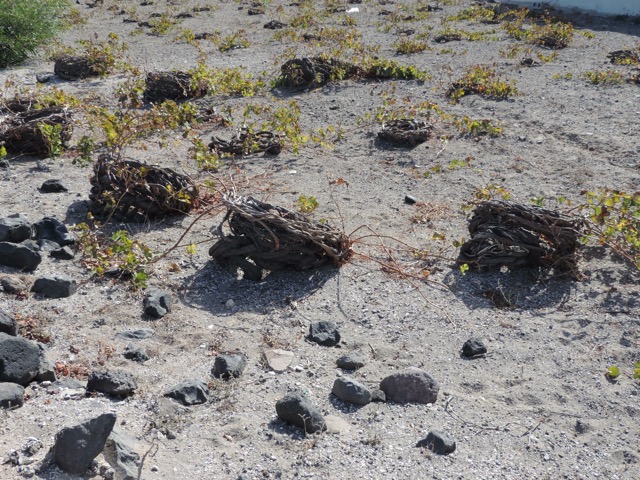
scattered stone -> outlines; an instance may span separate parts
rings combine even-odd
[[[19,243],[32,237],[33,229],[31,222],[28,221],[27,217],[21,214],[14,214],[4,218],[0,218],[0,241],[6,242]]]
[[[363,367],[365,363],[364,359],[357,353],[349,353],[344,355],[343,355],[337,359],[336,363],[338,367],[347,370],[356,370]]]
[[[65,472],[76,475],[83,475],[97,455],[101,453],[116,421],[116,415],[112,413],[106,413],[97,417],[74,426],[64,428],[57,433],[52,451],[54,461]]]
[[[55,249],[50,252],[50,257],[61,260],[72,260],[75,255],[73,250],[68,246]]]
[[[41,185],[40,190],[41,193],[55,193],[68,192],[68,189],[65,184],[61,180],[57,179],[48,179]]]
[[[201,404],[207,402],[208,398],[208,388],[205,382],[194,380],[187,380],[171,388],[165,392],[165,396],[176,400],[186,406]]]
[[[161,318],[168,313],[171,312],[172,298],[170,294],[163,290],[155,288],[151,288],[147,290],[143,303],[144,313],[155,318]]]
[[[155,334],[155,330],[146,328],[144,329],[129,330],[117,333],[116,336],[126,339],[137,340],[146,339],[151,337]]]
[[[350,424],[341,418],[337,416],[332,415],[328,415],[324,417],[328,433],[336,434],[347,433],[350,429]]]
[[[46,357],[45,346],[39,343],[37,345],[40,350],[40,361],[37,374],[34,380],[40,382],[47,382],[45,381],[53,382],[57,380],[55,370],[55,365],[50,361]]]
[[[4,159],[3,159],[1,160],[0,161],[0,168],[3,169],[8,169],[10,168],[10,164],[8,160]]]
[[[318,431],[326,430],[327,426],[325,421],[319,410],[311,404],[307,397],[298,392],[294,392],[285,396],[276,403],[276,411],[279,418],[284,421],[304,429],[306,433],[314,433]]]
[[[27,271],[31,271],[35,270],[42,260],[41,254],[24,245],[6,242],[0,242],[0,265],[3,265]]]
[[[0,409],[10,409],[22,407],[24,403],[24,387],[20,384],[5,382],[7,383],[0,383]]]
[[[239,377],[244,370],[247,364],[247,357],[241,353],[232,353],[230,354],[223,354],[216,356],[211,373],[215,378],[222,378],[227,379],[231,377]]]
[[[135,379],[129,372],[118,370],[112,371],[95,371],[89,376],[86,389],[89,391],[96,391],[110,395],[121,396],[127,396],[133,394],[137,387],[137,383]]]
[[[55,218],[51,217],[46,217],[34,224],[35,232],[35,238],[38,240],[50,240],[61,246],[65,246],[74,244],[75,240],[64,224]]]
[[[0,284],[5,292],[11,294],[18,294],[27,291],[27,285],[23,281],[16,277],[12,276],[4,276],[0,278]]]
[[[146,102],[160,103],[165,100],[182,100],[190,98],[200,97],[206,94],[206,88],[201,86],[196,86],[191,73],[179,71],[161,71],[157,72],[149,72],[146,77],[144,96]]]
[[[407,195],[406,195],[404,199],[404,202],[409,205],[413,205],[417,203],[417,201],[413,196]]]
[[[134,361],[142,363],[146,361],[150,358],[146,352],[143,348],[135,344],[129,343],[125,348],[123,354],[124,358]]]
[[[0,333],[0,382],[10,382],[22,385],[26,385],[38,375],[41,359],[41,353],[40,349],[36,343],[21,337],[11,336],[5,333]]]
[[[66,80],[72,81],[100,75],[99,74],[89,58],[83,56],[63,55],[55,60],[54,67],[54,73],[59,77]]]
[[[64,298],[69,297],[77,292],[77,282],[73,279],[67,276],[47,276],[36,279],[31,289],[32,292],[40,294],[47,298]]]
[[[388,376],[381,381],[380,388],[384,391],[388,401],[400,403],[413,403],[426,404],[435,402],[439,391],[439,384],[433,377],[424,370],[415,367],[411,367],[402,372],[393,374]]]
[[[312,322],[310,325],[308,339],[320,345],[329,347],[337,345],[340,341],[341,337],[337,327],[335,323],[328,321]]]
[[[477,338],[469,338],[464,344],[462,348],[462,356],[469,358],[475,358],[479,356],[483,355],[487,353],[487,348],[481,339]]]
[[[141,458],[135,447],[135,443],[134,439],[114,428],[106,441],[103,454],[107,461],[115,471],[115,477],[119,480],[134,480],[138,478],[138,468],[141,462]]]
[[[371,393],[372,397],[371,401],[373,402],[382,403],[386,402],[386,395],[384,391],[378,388],[373,388],[375,389],[371,389]]]
[[[268,22],[263,26],[264,28],[273,30],[285,28],[288,24],[281,22],[277,20],[273,20]]]
[[[427,448],[438,454],[446,454],[454,452],[456,448],[456,443],[454,439],[446,433],[434,430],[429,432],[427,436],[416,444],[416,447]]]
[[[5,333],[11,336],[16,336],[18,332],[18,326],[17,322],[13,316],[1,310],[0,311],[0,333]]]
[[[345,377],[339,377],[335,379],[332,390],[332,393],[345,402],[352,403],[358,405],[366,405],[372,401],[372,394],[368,388],[362,384],[352,379]]]
[[[577,434],[583,434],[590,430],[591,428],[587,423],[579,419],[577,419],[575,425],[575,430]]]
[[[60,249],[60,245],[50,240],[42,239],[41,239],[37,241],[38,250],[44,252],[49,252]]]
[[[274,371],[280,373],[286,371],[291,364],[295,353],[281,349],[269,349],[264,351],[264,355],[268,365]]]
[[[79,389],[84,389],[86,384],[74,378],[67,378],[62,380],[57,380],[50,385],[49,389],[68,389],[72,390]]]
[[[49,81],[53,78],[54,74],[50,73],[46,72],[48,73],[37,73],[36,76],[36,81],[41,84],[51,82]]]

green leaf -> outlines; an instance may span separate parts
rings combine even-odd
[[[620,371],[619,367],[615,366],[609,366],[607,370],[606,376],[611,379],[615,379],[619,377],[620,373]]]
[[[464,275],[470,268],[468,264],[466,263],[465,263],[460,266],[460,272]]]
[[[187,246],[186,250],[189,255],[195,255],[196,253],[196,245],[192,243]]]

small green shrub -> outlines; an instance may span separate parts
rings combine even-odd
[[[625,77],[620,72],[613,70],[600,70],[596,69],[596,70],[584,72],[581,76],[592,84],[597,85],[608,85],[621,84],[625,82]]]
[[[499,78],[498,74],[491,68],[479,65],[469,67],[463,76],[452,84],[447,93],[447,95],[453,103],[457,103],[463,96],[471,94],[477,94],[486,98],[497,99],[504,99],[519,95],[519,93],[514,82],[507,82]]]
[[[18,64],[23,61],[54,36],[61,26],[62,16],[68,5],[67,0],[0,0],[0,69],[8,66]]]

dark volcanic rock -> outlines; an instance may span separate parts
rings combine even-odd
[[[137,340],[144,339],[152,337],[156,332],[152,329],[139,329],[135,330],[130,330],[117,333],[116,336],[127,339]]]
[[[72,278],[65,276],[48,276],[39,278],[35,281],[31,289],[32,292],[40,294],[47,298],[65,298],[74,294],[77,290],[77,282]]]
[[[337,359],[336,363],[338,367],[343,369],[350,370],[356,370],[363,367],[365,363],[364,359],[360,355],[356,353],[349,353],[344,355],[343,355]]]
[[[35,270],[42,260],[41,254],[38,252],[31,249],[24,245],[6,242],[0,242],[0,265],[3,265],[27,271],[31,271]]]
[[[326,424],[322,415],[318,409],[310,403],[308,399],[301,393],[296,392],[287,395],[281,399],[276,404],[276,411],[279,418],[284,421],[304,429],[306,433],[313,433],[317,431],[321,431],[326,430]]]
[[[471,338],[465,342],[462,348],[462,354],[464,357],[471,358],[479,356],[487,353],[487,348],[481,339],[477,338]]]
[[[3,241],[15,243],[19,243],[32,237],[33,229],[31,222],[28,221],[27,217],[21,214],[14,214],[4,218],[0,218],[0,241]]]
[[[24,387],[18,384],[6,382],[7,383],[0,383],[0,409],[9,409],[22,407],[24,403]]]
[[[36,343],[21,337],[10,336],[5,333],[0,333],[0,382],[8,382],[17,383],[21,385],[26,385],[38,375],[41,361],[41,353],[40,349]]]
[[[12,336],[16,336],[18,332],[18,325],[14,317],[5,312],[0,309],[0,333],[5,333]]]
[[[170,312],[171,312],[172,298],[170,294],[163,290],[155,288],[151,288],[146,291],[145,297],[143,301],[144,313],[155,318],[160,318]]]
[[[308,338],[312,341],[321,345],[330,347],[336,345],[340,342],[341,336],[335,323],[327,321],[322,321],[318,322],[310,323]]]
[[[64,428],[57,433],[52,451],[55,463],[65,472],[76,475],[83,475],[97,455],[101,453],[116,421],[116,415],[112,413],[106,413],[97,417],[74,426]]]
[[[366,405],[372,401],[372,393],[366,386],[352,379],[344,377],[339,377],[335,379],[332,390],[332,393],[345,402],[361,405]]]
[[[142,363],[150,359],[145,350],[140,346],[129,343],[125,348],[123,354],[124,358],[138,362]]]
[[[23,281],[18,278],[11,276],[4,276],[0,278],[0,285],[6,293],[15,294],[26,292],[27,286]]]
[[[76,241],[64,224],[55,218],[51,217],[46,217],[34,224],[35,232],[35,238],[38,240],[49,240],[54,242],[61,246],[71,245]]]
[[[116,480],[136,480],[138,477],[138,467],[142,461],[140,455],[135,448],[135,441],[127,435],[114,429],[109,436],[106,442],[103,453],[107,461],[116,472]]]
[[[422,448],[427,448],[438,454],[446,454],[454,452],[456,448],[456,443],[454,439],[446,433],[434,430],[433,430],[423,439],[418,442],[416,446]]]
[[[137,383],[135,379],[129,372],[115,370],[113,371],[101,371],[94,372],[89,376],[86,389],[89,391],[95,391],[111,395],[126,396],[133,394],[137,387]]]
[[[244,370],[247,364],[247,357],[241,353],[232,353],[230,354],[223,354],[216,356],[213,367],[211,371],[212,376],[216,378],[223,378],[227,379],[231,377],[239,377]]]
[[[402,403],[417,403],[422,404],[433,403],[436,401],[439,390],[439,384],[432,376],[425,371],[415,367],[411,367],[402,372],[390,375],[383,379],[380,384],[380,388],[385,392],[387,401]]]
[[[208,388],[205,382],[194,380],[187,380],[171,388],[165,392],[165,396],[176,400],[186,406],[195,405],[205,403],[208,399]]]
[[[68,189],[65,184],[61,180],[57,179],[48,179],[42,184],[40,188],[40,192],[45,193],[53,193],[68,192]]]
[[[73,81],[98,75],[99,74],[88,57],[65,55],[56,59],[54,65],[54,73],[62,79]]]

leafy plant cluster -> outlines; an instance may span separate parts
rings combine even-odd
[[[594,70],[586,71],[580,76],[593,85],[610,85],[621,84],[626,81],[625,75],[618,71],[609,69],[605,70],[596,69]]]
[[[594,241],[599,244],[608,246],[615,252],[627,260],[640,271],[640,192],[629,193],[605,188],[601,188],[594,191],[583,191],[586,203],[578,207],[586,217],[588,230],[583,240],[585,242]]]
[[[84,222],[75,226],[79,232],[78,243],[83,252],[83,264],[99,277],[107,275],[118,278],[129,280],[134,289],[145,288],[149,277],[146,268],[153,257],[152,250],[140,241],[131,239],[126,231],[122,230],[117,231],[110,236],[106,236],[96,228],[92,228]]]
[[[477,94],[489,99],[505,99],[519,95],[515,82],[506,82],[499,77],[495,70],[489,67],[481,65],[476,65],[468,68],[463,76],[452,84],[446,95],[451,99],[452,103],[457,103],[464,95]]]
[[[68,0],[0,0],[0,68],[18,64],[25,60],[28,56],[34,54],[39,47],[54,37],[61,28],[64,14],[69,5]]]

